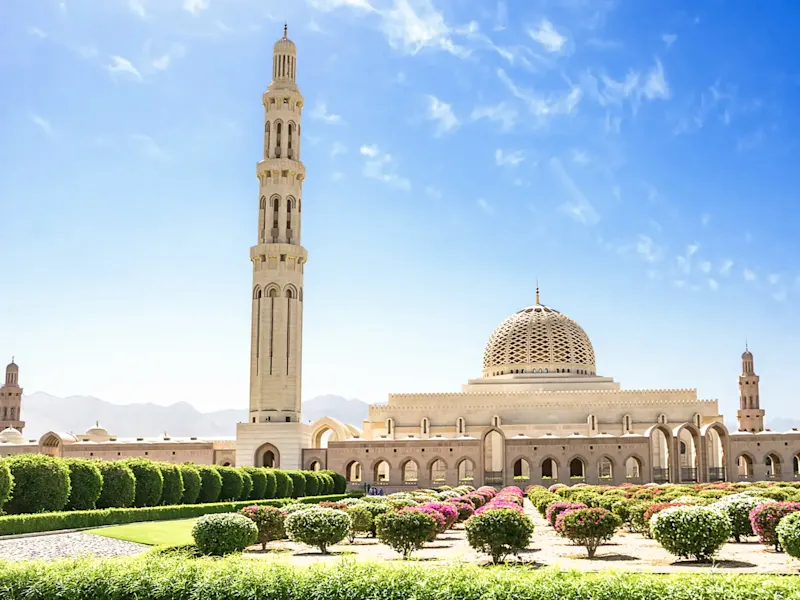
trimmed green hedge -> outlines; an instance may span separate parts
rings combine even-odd
[[[681,600],[777,600],[797,597],[797,582],[795,577],[687,573],[671,575],[607,572],[597,573],[568,571],[508,569],[483,569],[474,566],[428,567],[417,565],[358,564],[343,562],[310,568],[250,559],[239,556],[212,560],[150,555],[146,558],[108,561],[87,560],[7,563],[0,564],[0,595],[5,600],[203,600],[238,600],[248,598],[268,598],[272,600],[365,600],[375,598],[429,600],[475,600],[512,598],[546,600],[641,600],[660,599]]]
[[[236,512],[242,508],[254,504],[280,507],[289,504],[303,503],[314,504],[325,501],[339,501],[349,495],[330,495],[295,499],[252,500],[235,502],[223,502],[203,504],[167,506],[136,508],[117,508],[82,511],[69,511],[20,515],[0,516],[0,536],[9,535],[122,524],[136,522],[169,520],[191,518],[213,513]],[[0,597],[2,597],[2,588],[0,588]]]

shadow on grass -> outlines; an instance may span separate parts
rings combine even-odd
[[[596,555],[591,559],[586,555],[575,558],[590,560],[605,562],[628,561],[637,561],[642,560],[638,557],[616,553]]]
[[[747,561],[729,560],[722,559],[724,560],[710,561],[699,561],[681,560],[673,562],[672,565],[675,566],[703,568],[734,569],[749,568],[753,568],[757,566],[756,564]]]

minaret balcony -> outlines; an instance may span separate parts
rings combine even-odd
[[[277,180],[283,177],[289,177],[293,178],[298,176],[301,182],[305,177],[306,172],[304,164],[300,161],[291,159],[286,156],[281,158],[270,158],[261,160],[257,164],[257,177],[261,178],[271,178]]]

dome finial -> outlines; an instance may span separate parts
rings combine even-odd
[[[285,20],[284,27],[284,31],[283,38],[284,40],[288,39],[288,24]]]
[[[540,294],[538,278],[537,276],[536,283],[536,304],[539,305],[540,303]]]

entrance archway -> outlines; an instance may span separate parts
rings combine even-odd
[[[361,464],[356,461],[352,461],[348,463],[345,469],[345,475],[348,482],[353,483],[360,483],[362,480],[362,471]]]
[[[433,485],[442,485],[446,483],[446,479],[447,467],[445,462],[441,459],[435,459],[430,466],[430,478]]]
[[[545,458],[541,464],[541,475],[542,479],[558,479],[558,466],[556,462],[553,458]]]
[[[464,458],[457,464],[458,479],[459,485],[471,485],[474,481],[474,462],[468,458]]]
[[[765,456],[765,464],[767,473],[767,477],[771,479],[779,479],[781,475],[782,469],[781,458],[776,454],[772,453]]]
[[[679,482],[684,483],[695,483],[699,481],[700,447],[700,436],[699,432],[694,425],[687,424],[683,424],[676,430],[675,435],[678,447],[679,475]]]
[[[746,454],[742,454],[737,459],[738,478],[741,480],[749,480],[753,478],[753,461],[752,457]]]
[[[614,470],[613,463],[610,458],[606,457],[602,457],[598,464],[598,475],[599,479],[607,481],[613,480],[614,474]]]
[[[411,485],[418,483],[418,470],[419,472],[418,464],[412,459],[410,459],[404,463],[402,467],[402,471],[403,483]]]
[[[728,477],[727,466],[727,459],[728,433],[724,426],[720,423],[714,423],[704,428],[703,440],[705,447],[705,453],[708,481],[711,482],[720,482],[727,481]]]
[[[625,462],[625,474],[626,478],[629,482],[634,483],[641,481],[642,473],[642,462],[637,456],[629,456]]]
[[[513,467],[513,475],[515,480],[530,480],[531,471],[530,464],[527,459],[523,458],[519,458],[514,462]]]
[[[491,430],[484,436],[483,443],[484,465],[484,485],[499,485],[504,483],[504,465],[505,459],[504,455],[505,443],[503,435],[497,430]]]
[[[267,443],[265,443],[256,450],[254,464],[258,466],[270,468],[280,468],[280,453],[274,445]]]
[[[584,462],[581,458],[577,457],[571,460],[569,464],[570,479],[578,479],[582,480],[585,479],[585,466]]]
[[[650,441],[651,464],[653,473],[652,478],[653,482],[658,483],[666,483],[670,481],[670,469],[672,434],[666,426],[659,424],[650,428],[648,434]]]

